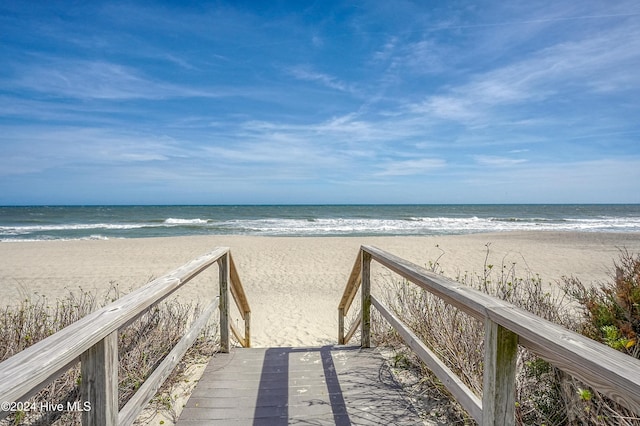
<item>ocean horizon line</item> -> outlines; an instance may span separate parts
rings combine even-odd
[[[1,204],[0,208],[27,207],[231,207],[235,206],[250,207],[312,207],[333,206],[337,207],[360,206],[605,206],[609,205],[618,206],[640,206],[640,202],[612,202],[608,203],[598,202],[570,202],[566,203],[554,202],[544,202],[514,203],[509,203],[221,203],[217,204],[185,203],[179,203],[175,204],[167,203],[151,203],[131,204],[127,203],[121,204],[117,203],[113,204],[109,203],[65,204]]]

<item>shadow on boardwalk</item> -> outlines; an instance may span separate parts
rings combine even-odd
[[[389,370],[380,354],[374,349],[362,349],[358,347],[324,346],[315,348],[290,348],[233,349],[230,354],[218,354],[212,360],[189,400],[177,424],[181,426],[212,424],[266,426],[291,425],[419,425],[423,423]]]

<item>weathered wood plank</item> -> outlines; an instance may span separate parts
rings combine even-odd
[[[233,259],[233,257],[229,251],[229,266],[230,286],[230,290],[236,304],[244,321],[244,337],[242,337],[238,330],[231,323],[232,331],[243,347],[251,347],[251,309]]]
[[[224,353],[228,353],[230,348],[230,323],[229,318],[230,314],[229,297],[229,259],[228,255],[218,258],[219,270],[219,300],[220,306],[219,310],[220,314],[220,350]]]
[[[356,314],[356,319],[349,330],[346,335],[343,339],[345,341],[341,344],[347,344],[353,336],[360,326],[362,321],[362,312],[361,310]]]
[[[470,288],[451,280],[433,273],[412,263],[374,247],[364,246],[360,250],[370,254],[371,258],[415,284],[439,297],[453,306],[482,321],[486,318],[518,335],[518,342],[557,367],[576,377],[636,413],[640,415],[640,361],[615,350],[520,309],[506,302]]]
[[[354,298],[359,288],[361,280],[361,273],[362,263],[361,258],[362,254],[362,250],[359,250],[357,257],[351,272],[344,292],[338,307],[342,308],[345,314],[347,313]]]
[[[392,377],[383,357],[375,349],[363,350],[358,347],[337,347],[325,346],[314,348],[264,348],[250,349],[234,348],[230,354],[216,354],[200,379],[178,421],[177,426],[198,425],[286,425],[290,424],[383,426],[392,425],[413,425],[422,424],[421,419]]]
[[[345,318],[345,313],[343,308],[339,306],[338,311],[338,344],[342,345],[345,344],[345,328],[344,324]]]
[[[114,331],[82,354],[81,358],[81,375],[80,392],[82,404],[89,403],[91,408],[82,411],[82,425],[87,426],[116,426],[118,422],[118,332]]]
[[[242,335],[238,329],[233,323],[234,322],[230,321],[229,325],[231,332],[238,342],[242,347],[247,347],[244,336]]]
[[[401,258],[374,247],[368,246],[363,246],[363,250],[371,255],[374,260],[391,270],[442,299],[446,302],[479,320],[484,322],[486,307],[491,306],[511,306],[505,302],[450,279],[434,273]]]
[[[371,291],[370,275],[371,257],[368,253],[363,251],[362,253],[361,284],[361,348],[370,348],[370,316],[371,296],[370,289]]]
[[[246,348],[250,348],[251,346],[251,312],[249,311],[245,313],[244,323],[245,321],[245,332],[244,339],[245,343],[244,347]]]
[[[573,332],[518,308],[512,307],[493,307],[488,309],[488,318],[519,335],[519,343],[550,363],[590,385],[595,389],[636,413],[640,414],[640,360],[631,357],[579,334]]]
[[[419,337],[408,328],[405,324],[372,294],[371,299],[372,303],[381,314],[398,333],[404,341],[436,376],[462,406],[476,421],[480,423],[483,415],[482,408],[482,403],[478,397],[466,386],[454,372],[445,364],[421,341]]]
[[[487,319],[485,325],[484,354],[482,420],[481,425],[486,426],[506,426],[515,425],[516,367],[518,340],[518,335]]]
[[[232,256],[230,252],[229,253],[230,282],[231,284],[230,288],[236,304],[237,305],[242,316],[244,320],[246,314],[251,312],[248,300],[245,293]]]
[[[119,414],[119,426],[127,426],[133,424],[137,417],[147,404],[154,396],[160,388],[162,384],[178,364],[186,352],[193,344],[207,324],[218,306],[217,296],[214,301],[206,308],[181,339],[136,392],[122,409]]]
[[[0,401],[21,401],[43,387],[77,360],[79,356],[104,338],[128,323],[150,307],[167,297],[195,276],[215,262],[229,250],[225,247],[219,247],[164,276],[119,299],[113,303],[87,316],[57,333],[35,344],[0,364]]]
[[[349,277],[338,308],[338,344],[345,344],[349,339],[345,339],[344,320],[361,284],[361,274],[362,264],[361,257],[362,250],[359,250],[357,257]]]

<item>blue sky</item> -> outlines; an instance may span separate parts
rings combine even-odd
[[[640,4],[636,1],[391,1],[148,2],[8,1],[0,3],[0,204],[158,204],[399,203],[640,203]]]

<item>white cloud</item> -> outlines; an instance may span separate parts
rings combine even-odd
[[[314,82],[329,88],[343,92],[353,93],[356,90],[350,85],[333,76],[323,73],[315,71],[307,66],[296,66],[288,70],[288,73],[295,78],[300,80]]]
[[[452,87],[441,93],[429,96],[422,102],[414,104],[411,108],[414,112],[473,125],[484,120],[490,121],[496,108],[514,105],[526,105],[551,99],[558,99],[562,96],[571,96],[579,89],[583,95],[597,96],[604,92],[624,92],[631,89],[640,89],[640,73],[636,72],[640,65],[640,27],[632,25],[622,25],[614,29],[597,33],[579,40],[559,42],[482,73],[471,74],[467,82]]]

